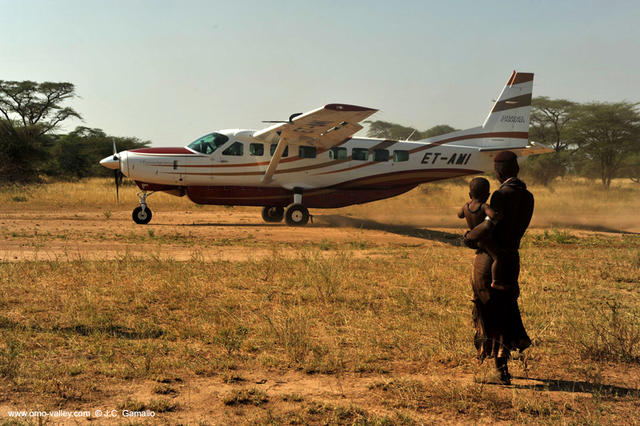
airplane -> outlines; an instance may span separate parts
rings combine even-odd
[[[277,122],[261,130],[228,129],[208,133],[183,147],[169,148],[142,148],[118,152],[101,160],[100,165],[115,171],[117,192],[120,174],[134,180],[139,188],[139,206],[133,210],[132,217],[137,224],[148,224],[153,216],[146,199],[158,190],[177,196],[186,196],[196,204],[262,206],[262,220],[272,223],[284,221],[291,226],[307,225],[310,217],[308,208],[336,208],[388,198],[404,193],[423,183],[493,171],[493,157],[500,151],[509,149],[521,157],[549,152],[553,149],[528,141],[528,135],[533,82],[533,74],[513,71],[483,125],[418,141],[406,141],[353,137],[363,126],[358,124],[375,113],[376,109],[353,105],[332,103],[305,113],[292,114],[287,121]]]

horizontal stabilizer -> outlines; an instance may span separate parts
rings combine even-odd
[[[504,148],[506,147],[498,148],[479,148],[479,152],[498,152],[508,150],[515,153],[518,157],[522,157],[526,156],[543,154],[555,151],[553,149],[541,144],[533,142],[530,142],[530,144],[524,147],[518,148]]]

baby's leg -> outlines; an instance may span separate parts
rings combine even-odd
[[[498,247],[491,241],[483,241],[484,250],[490,255],[493,260],[491,268],[492,274],[492,280],[491,287],[498,290],[507,290],[511,287],[509,285],[504,283],[502,279],[503,271],[503,262],[500,258],[500,251]]]
[[[501,280],[502,262],[497,254],[494,258],[494,256],[491,257],[494,259],[491,267],[493,280],[491,286],[493,288],[500,290],[508,290],[509,286],[504,285],[504,284]]]

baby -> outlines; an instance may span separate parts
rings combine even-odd
[[[470,190],[469,195],[471,200],[464,205],[458,212],[458,218],[465,218],[470,230],[483,223],[488,217],[492,222],[501,219],[500,214],[490,207],[486,202],[490,194],[490,185],[488,180],[479,177],[473,179],[470,183]],[[499,282],[501,262],[499,258],[500,250],[498,246],[489,233],[478,241],[478,248],[484,251],[491,257],[493,261],[491,269],[492,275],[492,283],[490,287],[501,290],[506,290],[507,288]]]

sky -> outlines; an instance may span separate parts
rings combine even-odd
[[[441,123],[464,129],[481,124],[512,71],[535,72],[534,95],[582,102],[640,102],[640,1],[476,1],[346,0],[287,1],[51,0],[0,0],[0,80],[64,81],[74,83],[78,97],[64,104],[80,112],[84,120],[69,120],[59,131],[68,131],[79,125],[103,129],[107,134],[151,140],[153,146],[182,146],[215,129],[239,128],[258,129],[268,126],[260,120],[285,120],[291,113],[308,111],[328,103],[348,103],[380,109],[371,119],[395,122],[423,130]]]

